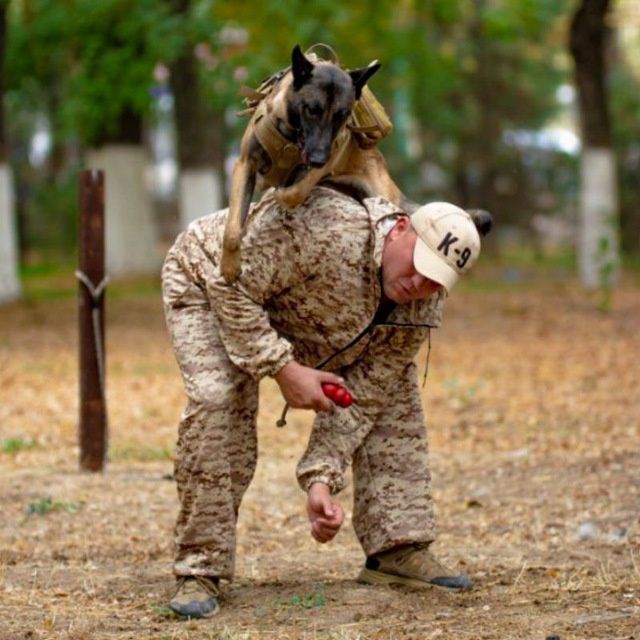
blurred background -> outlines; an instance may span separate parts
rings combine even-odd
[[[351,582],[362,562],[358,542],[348,526],[334,546],[319,548],[310,537],[294,470],[312,424],[313,412],[290,411],[287,429],[274,428],[285,404],[273,378],[261,381],[259,425],[260,463],[239,515],[238,588],[231,591],[218,625],[202,631],[208,639],[291,638],[358,640],[364,638],[638,638],[640,607],[640,388],[638,381],[640,282],[640,4],[636,0],[12,0],[0,0],[0,488],[0,638],[85,639],[195,638],[191,624],[177,626],[165,606],[170,594],[171,531],[177,510],[172,472],[177,425],[186,400],[163,317],[159,283],[160,263],[177,233],[193,219],[227,205],[229,176],[247,120],[239,91],[288,66],[294,45],[331,44],[347,69],[383,62],[368,84],[393,120],[394,130],[380,145],[396,183],[415,201],[443,200],[492,211],[497,225],[483,243],[483,258],[448,302],[444,325],[417,356],[425,402],[443,561],[476,578],[479,589],[453,599],[384,589],[376,595]],[[79,337],[78,315],[78,176],[85,167],[106,170],[107,311],[104,352],[89,355],[106,366],[106,385],[99,388],[96,367],[77,357],[100,342]],[[89,447],[109,474],[78,474],[76,461]],[[106,404],[100,435],[88,428],[87,409],[97,417]],[[306,609],[307,595],[320,593],[321,606]],[[79,398],[93,375],[96,395]]]
[[[318,42],[332,45],[345,68],[357,68],[377,58],[384,64],[369,84],[395,123],[393,133],[380,144],[394,178],[413,201],[445,199],[466,207],[484,207],[493,213],[498,225],[486,244],[504,279],[520,279],[523,265],[553,264],[561,276],[578,277],[589,288],[608,288],[620,281],[620,264],[634,270],[640,251],[640,5],[632,0],[384,0],[248,1],[180,0],[0,0],[0,262],[0,301],[23,296],[32,278],[54,273],[72,274],[77,257],[77,175],[82,168],[105,168],[107,185],[107,270],[114,277],[157,273],[166,247],[189,221],[227,204],[229,176],[247,119],[236,115],[244,107],[238,91],[243,85],[257,87],[263,78],[289,64],[291,48],[298,43],[305,49]]]

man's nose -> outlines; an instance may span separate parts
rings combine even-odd
[[[414,290],[421,296],[423,296],[435,292],[439,286],[439,285],[430,279],[416,272],[411,279]]]
[[[427,287],[431,282],[431,281],[421,274],[416,272],[411,278],[412,285],[415,290],[420,291]]]

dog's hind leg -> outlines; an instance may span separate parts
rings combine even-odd
[[[222,259],[221,263],[223,277],[228,284],[233,284],[239,275],[241,259],[240,250],[242,231],[249,209],[256,181],[256,170],[250,159],[239,159],[233,171],[230,198],[230,206],[224,233]]]

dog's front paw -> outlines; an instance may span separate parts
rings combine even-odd
[[[282,188],[277,188],[274,193],[274,196],[279,205],[289,209],[298,206],[304,202],[306,196],[307,195],[294,187]]]
[[[240,273],[240,252],[239,248],[234,250],[223,250],[221,265],[221,270],[226,283],[230,285],[236,281]]]

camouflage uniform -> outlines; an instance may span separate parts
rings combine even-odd
[[[352,462],[355,486],[354,527],[368,556],[401,543],[431,541],[435,537],[426,436],[413,359],[431,327],[441,324],[442,294],[393,308],[385,319],[375,318],[381,301],[380,266],[386,228],[401,211],[382,198],[370,198],[362,204],[326,187],[316,187],[303,206],[289,211],[278,206],[270,191],[251,210],[242,248],[242,272],[234,286],[227,286],[219,270],[226,209],[196,220],[178,237],[163,266],[163,295],[167,322],[189,400],[181,421],[175,466],[180,503],[176,532],[175,574],[233,577],[235,528],[240,501],[253,475],[256,457],[257,382],[264,376],[273,375],[292,359],[308,366],[321,366],[342,376],[359,401],[351,407],[317,415],[308,448],[298,466],[298,479],[305,491],[312,482],[323,481],[336,493],[343,487],[345,468]]]

